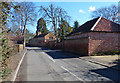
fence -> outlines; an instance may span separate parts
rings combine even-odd
[[[18,52],[19,52],[23,50],[23,44],[16,44],[17,53]]]

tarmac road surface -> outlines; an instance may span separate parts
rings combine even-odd
[[[118,81],[120,82],[119,77],[120,73],[116,70],[111,69],[97,64],[91,63],[87,61],[80,59],[79,60],[79,56],[75,54],[61,51],[59,50],[52,50],[44,48],[36,47],[27,47],[27,53],[24,58],[18,73],[17,78],[20,81],[76,81],[87,82],[98,81],[104,83],[102,82],[109,81]]]

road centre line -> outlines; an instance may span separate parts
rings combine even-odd
[[[71,72],[67,69],[65,67],[61,66],[61,68],[65,70],[75,77],[79,80],[83,82],[85,81],[83,80]]]

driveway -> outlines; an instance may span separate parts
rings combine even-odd
[[[97,81],[101,82],[110,81],[120,81],[119,78],[119,72],[110,68],[105,67],[98,64],[96,64],[86,61],[82,59],[80,59],[78,55],[66,52],[65,52],[58,50],[52,50],[44,48],[36,47],[27,47],[27,54],[25,56],[18,73],[17,78],[16,80],[21,81],[83,81],[85,82],[90,81],[88,82]]]

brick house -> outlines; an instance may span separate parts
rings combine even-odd
[[[109,20],[102,17],[97,17],[99,18],[96,18],[85,23],[75,30],[71,32],[71,33],[66,36],[66,40],[64,40],[63,44],[63,48],[64,50],[73,52],[80,53],[86,55],[92,55],[93,53],[104,52],[104,51],[119,50],[120,52],[120,25],[113,22]]]
[[[10,40],[11,39],[15,44],[23,44],[24,40],[24,36],[11,36]]]
[[[47,33],[45,34],[41,34],[41,32],[38,32],[38,35],[35,35],[34,38],[30,39],[28,43],[29,46],[45,46],[49,45],[49,42],[56,40],[56,38],[52,32]]]

